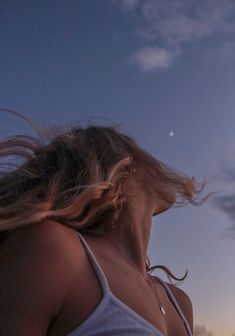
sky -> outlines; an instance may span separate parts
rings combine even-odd
[[[164,162],[201,181],[206,178],[205,194],[212,191],[217,193],[201,206],[187,205],[181,208],[173,208],[154,218],[149,249],[151,264],[164,264],[180,277],[188,268],[189,276],[181,286],[189,295],[194,305],[194,325],[204,325],[216,336],[232,336],[235,331],[234,313],[235,305],[235,156],[235,2],[231,0],[76,0],[26,1],[2,0],[0,4],[0,107],[14,109],[44,126],[69,125],[87,122],[102,124],[120,124],[123,131],[133,136],[142,147]],[[31,132],[29,126],[14,116],[0,113],[0,137],[11,134]]]

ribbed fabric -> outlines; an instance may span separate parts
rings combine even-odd
[[[66,336],[114,336],[118,335],[123,336],[164,336],[158,329],[133,310],[131,309],[116,297],[112,293],[110,289],[106,278],[97,260],[85,240],[80,233],[76,231],[86,251],[90,261],[96,273],[101,285],[103,293],[102,299],[96,308],[88,318],[78,327]],[[166,283],[162,279],[157,278],[163,285],[166,290],[169,297],[176,309],[185,326],[188,336],[192,336],[191,330],[189,325],[172,292]]]

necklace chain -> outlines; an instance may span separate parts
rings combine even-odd
[[[166,313],[166,312],[163,305],[162,304],[160,298],[159,293],[154,280],[152,279],[151,274],[150,276],[147,272],[147,276],[150,280],[151,285],[153,289],[153,290],[157,295],[158,302],[159,308],[161,312],[165,317]],[[108,238],[112,244],[118,251],[120,255],[121,255],[123,259],[127,261],[129,265],[137,271],[136,267],[135,267],[128,261],[126,259],[121,251],[118,247],[111,239],[112,238]],[[146,280],[140,272],[138,271],[144,279],[146,282]]]

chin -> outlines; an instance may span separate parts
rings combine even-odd
[[[167,206],[169,207],[166,206],[164,207],[163,207],[159,209],[154,211],[152,215],[153,217],[166,211],[171,207]]]

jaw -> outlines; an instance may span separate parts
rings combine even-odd
[[[158,206],[158,208],[153,211],[152,216],[153,217],[162,213],[170,209],[171,207],[171,205],[160,205],[162,206]]]

